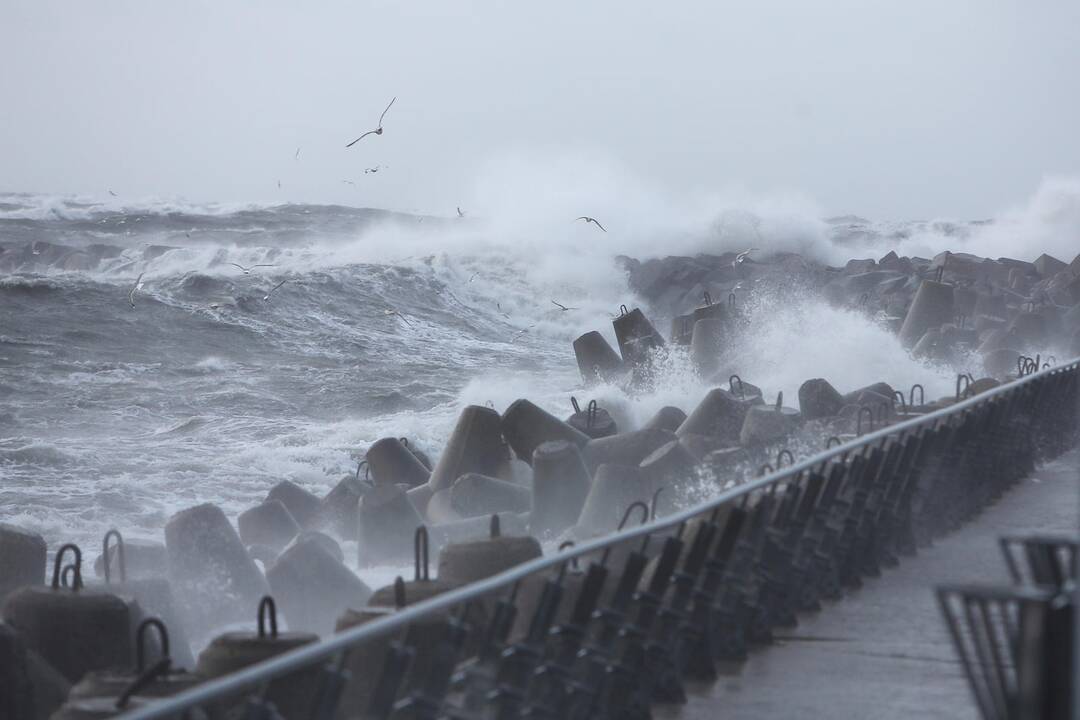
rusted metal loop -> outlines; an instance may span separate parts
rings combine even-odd
[[[650,519],[655,519],[656,517],[658,506],[658,501],[659,497],[665,489],[666,486],[659,486],[654,492],[652,496],[649,511],[650,509]]]
[[[72,564],[68,564],[63,569],[61,573],[61,587],[67,589],[72,587],[74,580],[75,566]]]
[[[103,552],[104,576],[106,584],[111,584],[111,559],[109,554],[110,546],[110,539],[115,538],[116,542],[117,554],[120,578],[120,582],[126,582],[126,568],[125,547],[123,538],[120,532],[114,528],[106,532],[103,539]]]
[[[729,308],[734,308],[736,304],[736,296],[734,292],[730,292],[728,298],[728,304]]]
[[[567,540],[558,545],[558,552],[561,552],[565,549],[576,546],[573,540]],[[579,572],[580,568],[577,556],[570,558],[569,563],[574,572]],[[564,563],[562,567],[564,571],[566,564]],[[560,571],[560,576],[563,574]]]
[[[258,638],[266,638],[266,626],[267,620],[269,620],[270,632],[270,638],[276,638],[278,634],[278,629],[276,611],[276,603],[270,595],[265,595],[260,601],[258,608],[257,627],[258,625]]]
[[[399,438],[399,440],[407,449],[409,446],[409,442],[407,437],[403,436]]]
[[[909,407],[916,407],[916,403],[914,402],[915,390],[919,389],[919,401],[918,406],[921,406],[925,404],[925,394],[923,386],[917,382],[911,388],[909,392],[909,399],[908,403]]]
[[[393,587],[395,608],[399,610],[406,606],[406,587],[403,579],[400,575],[395,578]]]
[[[618,530],[622,530],[628,521],[633,510],[640,508],[642,515],[641,525],[646,524],[649,520],[651,515],[649,506],[644,501],[638,500],[628,505],[617,527]]]
[[[596,399],[590,401],[587,407],[587,428],[591,429],[595,423],[598,410],[598,405]]]
[[[899,400],[901,407],[901,411],[906,415],[908,411],[908,407],[907,402],[903,393],[899,391],[894,391],[892,396],[893,404],[894,409],[897,398]]]
[[[795,460],[793,454],[788,448],[783,448],[778,451],[776,461],[776,468],[779,469],[783,467],[783,460],[786,456],[789,465],[795,465]]]
[[[492,400],[488,400],[485,402],[485,406],[491,409],[495,409],[495,406],[493,401]]]
[[[826,441],[826,446],[825,444],[826,451],[834,446],[839,446],[843,444],[840,438],[836,436],[830,436]]]
[[[621,306],[620,304],[620,316],[624,316],[628,314],[629,312],[626,305],[622,304]]]
[[[966,392],[972,383],[968,375],[958,373],[956,383],[955,398],[958,402],[962,396],[966,396]]]
[[[417,527],[414,536],[414,563],[415,581],[430,581],[429,566],[429,535],[425,524]]]
[[[574,410],[575,414],[580,413],[581,411],[579,403],[575,396],[571,396],[570,401],[571,399],[571,404]]]
[[[869,426],[868,430],[871,431],[874,429],[874,418],[872,409],[866,405],[862,405],[859,409],[857,419],[856,435],[860,437],[863,433],[862,429],[864,412],[868,419]]]
[[[1051,367],[1051,364],[1048,362],[1044,362],[1042,366],[1043,369],[1046,369]]]
[[[363,459],[358,463],[358,467],[356,473],[356,479],[359,480],[360,478],[360,472],[363,467],[365,471],[364,479],[366,480],[370,478],[370,468],[367,460]]]
[[[171,658],[169,635],[166,626],[160,618],[151,617],[142,621],[137,627],[135,635],[136,649],[136,665],[135,670],[136,674],[141,674],[144,670],[147,651],[146,644],[146,633],[149,628],[156,630],[163,658]]]
[[[783,404],[783,391],[779,391],[777,397],[775,406],[775,410],[778,412],[782,410]]]
[[[498,514],[493,514],[490,519],[489,532],[489,538],[496,538],[501,537],[501,522]]]
[[[135,696],[144,688],[154,681],[158,677],[166,675],[171,670],[171,658],[166,657],[162,659],[144,673],[142,673],[129,684],[117,698],[114,705],[117,710],[122,710],[126,708],[131,698]],[[184,718],[189,717],[186,712]]]
[[[758,475],[759,477],[763,477],[774,473],[776,471],[771,464],[765,463],[760,467]]]
[[[710,306],[713,304],[711,296],[709,292],[706,290],[703,294],[704,300],[706,306]]]
[[[70,543],[62,545],[58,550],[54,562],[52,585],[52,590],[59,590],[61,586],[61,569],[63,557],[69,549],[74,553],[75,559],[73,564],[75,569],[73,583],[71,587],[72,591],[77,591],[82,588],[83,584],[81,574],[81,569],[82,555],[81,550],[76,544]]]
[[[1047,363],[1049,363],[1052,365],[1056,365],[1057,363],[1057,359],[1055,355],[1048,355],[1046,359]]]
[[[737,393],[740,399],[745,399],[745,391],[743,386],[743,382],[737,374],[734,374],[729,377],[729,391],[736,395],[735,382],[738,382],[738,389]]]
[[[1030,359],[1024,355],[1020,355],[1017,359],[1017,367],[1018,377],[1023,377],[1025,373],[1025,369]]]

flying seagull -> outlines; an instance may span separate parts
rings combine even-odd
[[[349,180],[342,180],[343,183],[355,186],[357,184],[353,181]]]
[[[110,188],[108,191],[111,196],[113,197],[117,197],[117,194],[113,191]]]
[[[373,168],[365,168],[364,173],[366,174],[373,173],[377,173],[381,168],[382,167],[377,165]]]
[[[742,264],[748,260],[750,253],[757,249],[752,247],[744,251],[737,254],[735,259],[732,264],[734,268]]]
[[[553,300],[550,301],[560,309],[563,312],[567,311],[580,309],[575,307],[567,307]]]
[[[142,278],[145,273],[140,273],[135,283],[129,292],[129,302],[132,309],[136,308],[135,307],[134,298],[136,291],[140,290],[143,286]]]
[[[277,267],[273,264],[256,264],[249,267],[245,267],[241,265],[236,263],[231,262],[227,263],[242,270],[245,275],[250,273],[252,269],[260,267]]]
[[[594,218],[586,216],[582,216],[576,219],[579,220],[583,220],[587,223],[593,223],[603,231],[606,232],[606,229]]]
[[[390,108],[395,103],[396,95],[380,116],[378,126],[373,130],[368,131],[346,145],[346,148],[351,147],[368,135],[373,134],[380,135],[383,133],[383,129],[382,125],[383,119]]]
[[[277,180],[277,185],[278,189],[281,189],[282,185],[280,180]]]
[[[468,282],[472,283],[479,273],[475,272],[469,277]]]
[[[395,309],[390,308],[384,311],[384,315],[394,315],[398,317],[411,327],[412,327],[412,323],[401,313]]]
[[[458,217],[461,218],[465,217],[465,213],[462,211],[460,207],[456,207]]]
[[[294,158],[296,160],[298,160],[300,155],[300,148],[299,146],[296,150]]]
[[[284,285],[287,281],[287,279],[283,279],[283,280],[273,287],[263,298],[264,301],[269,302],[271,296],[276,290]]]

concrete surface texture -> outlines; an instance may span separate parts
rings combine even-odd
[[[1006,584],[1010,581],[996,540],[1000,535],[1036,532],[1076,532],[1080,524],[1080,451],[1075,450],[1040,469],[969,524],[874,579],[839,602],[826,605],[819,614],[800,616],[798,628],[779,632],[776,644],[751,653],[750,660],[711,685],[688,688],[689,702],[681,707],[654,707],[654,717],[684,720],[761,718],[828,718],[832,720],[880,720],[923,718],[974,720],[978,715],[961,666],[953,649],[932,588],[939,584],[963,582]]]

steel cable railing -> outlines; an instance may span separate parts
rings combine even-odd
[[[1080,359],[1032,373],[942,409],[885,427],[723,492],[706,503],[566,549],[400,609],[172,697],[156,700],[122,715],[131,720],[198,716],[199,710],[246,703],[249,719],[278,717],[264,697],[269,686],[318,668],[319,676],[306,717],[516,718],[648,717],[650,702],[681,702],[684,678],[715,678],[717,662],[739,662],[754,645],[769,642],[773,628],[795,624],[799,614],[816,608],[979,512],[1042,462],[1075,445],[1080,414]],[[424,652],[424,673],[410,672],[410,660]]]

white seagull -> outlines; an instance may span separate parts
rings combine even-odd
[[[378,126],[373,130],[368,131],[346,145],[346,148],[351,147],[368,135],[373,134],[380,135],[383,133],[383,129],[382,125],[383,119],[390,108],[396,100],[396,95],[380,116]]]
[[[288,279],[284,279],[273,287],[263,298],[264,302],[269,302],[272,294],[286,283]]]
[[[245,275],[250,274],[251,270],[255,268],[262,267],[277,267],[273,264],[256,264],[249,267],[245,267],[241,265],[236,263],[231,262],[227,263],[241,270]]]
[[[134,309],[135,307],[134,298],[136,291],[141,290],[143,286],[143,282],[142,278],[145,273],[140,273],[135,283],[129,292],[129,296],[128,297],[131,308]]]
[[[587,223],[593,223],[603,231],[606,232],[606,230],[601,223],[594,218],[586,216],[582,216],[576,219],[579,220],[583,220]]]

